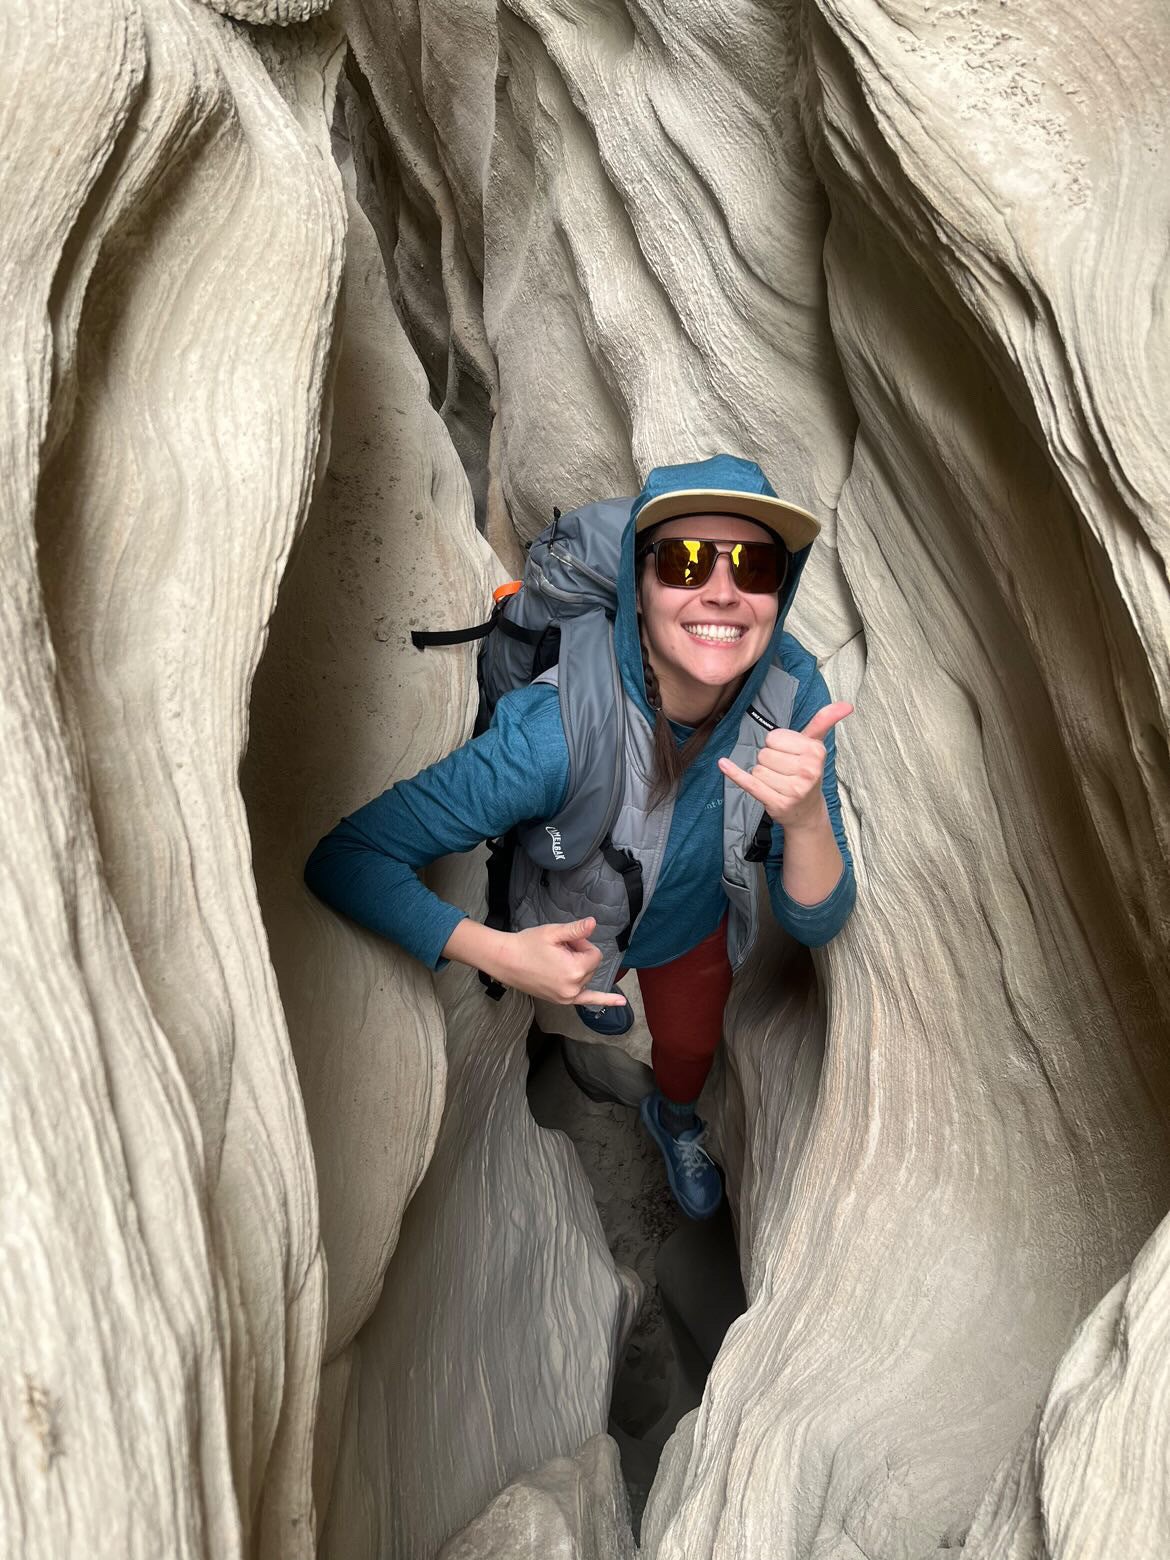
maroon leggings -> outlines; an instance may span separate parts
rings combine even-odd
[[[652,1067],[661,1094],[678,1103],[692,1102],[699,1096],[721,1037],[723,1014],[732,979],[726,941],[727,925],[725,916],[717,930],[682,956],[662,966],[637,971],[647,1024],[652,1038]]]

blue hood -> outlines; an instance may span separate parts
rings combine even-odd
[[[624,688],[653,726],[655,716],[646,696],[636,605],[634,552],[635,544],[634,517],[632,513],[623,533],[617,578],[618,603],[614,632],[614,643]],[[750,671],[738,696],[717,725],[707,745],[723,741],[728,731],[737,732],[741,717],[778,654],[786,620],[812,545],[791,554],[792,561],[785,587],[780,597],[776,624],[767,649]]]

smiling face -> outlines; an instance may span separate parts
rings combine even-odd
[[[647,557],[639,567],[638,601],[650,663],[658,679],[665,714],[684,724],[698,724],[717,704],[720,690],[739,681],[766,651],[776,623],[778,604],[777,593],[759,594],[740,591],[732,576],[730,556],[722,552],[712,573],[701,587],[689,590],[664,586],[658,581],[652,557]],[[707,538],[722,545],[776,540],[766,528],[736,517],[709,515],[672,520],[654,528],[647,540],[675,537]]]

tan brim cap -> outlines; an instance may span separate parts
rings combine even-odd
[[[770,496],[734,490],[699,489],[673,491],[649,500],[638,513],[635,523],[636,534],[665,521],[692,515],[714,514],[740,517],[761,524],[776,533],[791,552],[796,552],[811,544],[819,534],[820,524],[813,515],[800,507]]]

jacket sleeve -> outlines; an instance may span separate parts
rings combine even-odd
[[[794,900],[785,890],[782,878],[784,831],[780,824],[773,825],[771,850],[765,868],[771,902],[777,921],[796,940],[810,947],[821,947],[839,932],[850,914],[856,898],[856,883],[852,859],[846,838],[837,788],[835,757],[835,733],[833,729],[825,738],[826,756],[822,786],[833,831],[844,863],[841,875],[829,895],[817,905],[806,905]],[[792,729],[801,730],[818,710],[833,701],[820,671],[815,671],[802,685],[792,716]]]
[[[555,688],[540,684],[501,699],[490,730],[413,777],[398,783],[344,819],[315,846],[303,872],[309,889],[330,907],[398,944],[434,970],[443,968],[442,949],[465,912],[438,897],[418,879],[417,869],[440,857],[469,850],[526,819],[551,816],[561,808],[568,783],[568,757]]]

